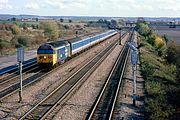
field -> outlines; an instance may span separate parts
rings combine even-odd
[[[168,38],[172,41],[172,40],[178,42],[176,43],[180,44],[180,26],[179,26],[175,28],[169,28],[169,26],[151,26],[155,31],[158,35],[167,35]]]

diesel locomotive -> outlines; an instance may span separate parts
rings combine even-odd
[[[87,36],[73,39],[69,40],[65,40],[50,42],[44,44],[39,47],[37,51],[37,63],[38,63],[40,67],[45,68],[55,67],[56,65],[64,63],[65,61],[73,55],[95,44],[111,36],[116,34],[118,32],[114,30],[110,30],[104,33],[98,34],[94,36]]]

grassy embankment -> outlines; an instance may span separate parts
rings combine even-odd
[[[151,30],[146,23],[140,23],[137,27],[137,29],[140,35],[139,37],[140,51],[140,57],[142,72],[143,76],[145,80],[145,89],[146,93],[145,102],[145,119],[150,120],[161,120],[178,119],[180,111],[179,112],[180,106],[180,88],[179,71],[180,50],[180,46],[173,43],[169,45],[167,45],[167,39],[160,36],[157,36],[154,31]],[[170,59],[170,58],[175,58],[171,60]]]

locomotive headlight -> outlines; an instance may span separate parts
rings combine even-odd
[[[46,59],[46,56],[44,56],[44,59]]]

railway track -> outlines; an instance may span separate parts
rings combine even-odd
[[[105,83],[93,106],[92,107],[86,118],[86,120],[111,120],[113,115],[114,108],[116,101],[116,100],[118,96],[119,90],[121,86],[122,79],[125,69],[129,52],[129,48],[125,46],[127,45],[127,43],[126,41],[126,43],[118,57],[114,65],[114,66],[111,71],[108,78]],[[133,33],[132,32],[128,40],[131,40],[133,35]]]
[[[16,71],[12,72],[13,73],[7,75],[7,76],[0,79],[0,100],[1,100],[17,91],[19,88],[20,84],[19,75],[18,71]],[[37,63],[33,63],[29,66],[25,66],[23,69],[23,85],[24,85],[29,82],[30,82],[30,78],[31,79],[38,76],[40,73],[41,75],[41,71],[38,67]]]
[[[13,79],[18,77],[19,73],[18,69],[17,71],[15,71],[11,73],[4,75],[3,74],[0,78],[0,85],[5,82],[8,81],[10,81],[10,79]],[[30,72],[30,70],[38,67],[37,64],[38,63],[34,63],[28,66],[23,67],[23,68],[22,72],[25,73]]]
[[[3,77],[13,73],[17,71],[18,69],[18,65],[14,64],[16,65],[9,66],[5,68],[1,69],[0,70],[0,76]],[[30,59],[26,61],[23,62],[23,66],[26,67],[31,65],[37,62],[36,58],[31,58],[33,59]],[[1,77],[0,79],[2,79]]]
[[[11,95],[11,94],[15,94],[14,93],[19,91],[20,81],[18,80],[18,76],[17,74],[13,76],[13,75],[12,73],[12,77],[7,78],[3,78],[1,82],[0,80],[0,101],[1,101],[5,98]],[[34,73],[33,75],[27,75],[27,77],[23,78],[23,83],[22,81],[23,87],[23,88],[31,84],[39,81],[49,74],[53,73],[54,72],[60,67],[62,66],[60,66],[48,72],[47,73],[43,72],[37,68],[36,70],[35,68],[33,72],[33,69],[29,70],[31,69],[24,68],[24,70],[26,69]],[[123,34],[123,35],[124,36],[126,33]],[[27,71],[26,71],[27,73],[29,72]],[[33,66],[32,68],[34,68]]]
[[[19,89],[20,84],[20,80],[16,78],[14,79],[10,79],[9,83],[8,81],[6,81],[3,83],[1,83],[0,88],[0,101],[14,93],[18,91]],[[33,73],[30,72],[28,75],[27,73],[25,78],[24,76],[25,80],[24,78],[22,82],[23,86],[24,87],[25,87],[30,84],[34,82],[36,82],[41,79],[38,78],[44,75],[43,71],[42,73],[37,67],[36,69],[32,69],[31,71],[33,70]]]
[[[92,74],[92,73],[102,62],[109,54],[114,48],[117,44],[117,41],[115,41],[115,42],[107,47],[97,55],[90,61],[81,68],[76,72],[72,75],[66,80],[58,87],[54,90],[46,97],[37,104],[30,110],[20,118],[19,118],[20,120],[25,119],[45,119],[48,115],[48,114],[52,112],[54,108],[56,108],[57,105],[62,105],[66,99],[77,87],[77,86],[81,85],[88,76]]]

